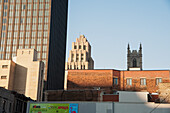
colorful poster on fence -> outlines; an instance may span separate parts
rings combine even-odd
[[[72,104],[58,103],[30,103],[29,113],[78,113],[78,104]]]
[[[69,109],[69,113],[78,113],[78,104],[70,104]]]

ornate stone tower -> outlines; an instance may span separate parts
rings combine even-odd
[[[135,50],[132,50],[131,52],[130,47],[128,43],[127,52],[127,70],[142,70],[142,44],[140,44],[139,51]]]
[[[91,56],[91,46],[89,42],[87,40],[84,35],[80,35],[80,37],[78,38],[76,38],[76,42],[73,42],[72,45],[72,49],[69,53],[68,63],[67,61],[66,63],[65,70],[74,69],[94,69],[94,62]]]

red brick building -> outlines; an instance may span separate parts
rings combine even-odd
[[[140,71],[142,70],[134,71],[129,71],[109,70],[68,70],[67,81],[67,90],[71,90],[88,89],[100,89],[108,91],[108,90],[112,91],[121,90],[140,91],[147,91],[151,93],[159,92],[158,91],[158,86],[159,82],[170,82],[170,71],[168,70],[146,70]]]

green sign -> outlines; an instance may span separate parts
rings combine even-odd
[[[59,103],[30,103],[29,113],[78,113],[78,104],[69,104],[61,103],[63,104]]]

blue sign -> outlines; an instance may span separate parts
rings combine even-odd
[[[69,113],[78,113],[78,104],[73,104],[75,103],[69,105]]]

